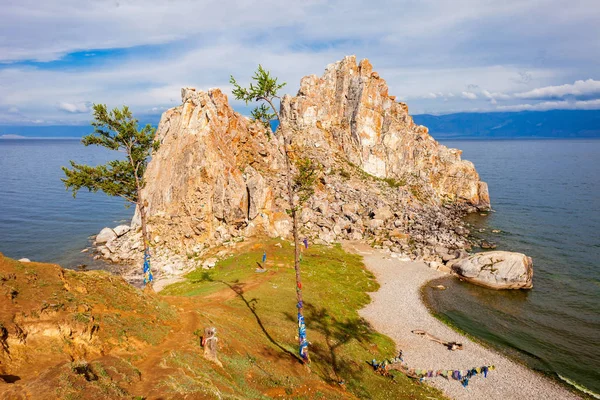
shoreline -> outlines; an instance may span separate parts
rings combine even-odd
[[[431,316],[460,335],[466,337],[471,341],[482,347],[499,354],[533,372],[542,376],[547,379],[571,392],[584,398],[596,399],[600,398],[593,392],[584,386],[565,377],[554,371],[545,371],[539,370],[527,364],[526,360],[517,356],[525,354],[525,358],[535,356],[525,353],[518,349],[509,346],[503,347],[469,333],[440,314],[436,313],[434,308],[426,301],[424,293],[425,288],[431,284],[446,279],[454,279],[451,275],[447,274],[441,277],[431,279],[427,281],[419,288],[421,301],[427,309]],[[510,352],[514,353],[511,356]],[[445,282],[438,282],[443,284]]]
[[[445,379],[440,377],[425,379],[433,386],[440,389],[448,396],[455,399],[479,399],[484,398],[488,400],[520,399],[546,399],[550,398],[573,399],[583,398],[545,376],[514,361],[502,354],[484,346],[455,331],[432,315],[421,297],[421,287],[432,280],[446,275],[427,267],[424,263],[400,260],[391,258],[384,251],[373,249],[364,244],[346,242],[344,246],[347,250],[363,256],[365,265],[376,277],[381,286],[378,291],[370,294],[372,301],[359,312],[376,330],[391,337],[399,348],[403,351],[405,363],[411,368],[440,369],[456,369],[465,370],[485,365],[495,365],[496,369],[486,378],[478,375],[470,380],[469,385],[465,388],[458,381]],[[414,329],[424,330],[433,335],[447,341],[455,341],[464,344],[464,350],[449,351],[442,345],[412,333]]]

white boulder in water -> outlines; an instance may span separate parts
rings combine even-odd
[[[532,282],[533,272],[533,263],[531,258],[521,253],[508,252],[504,251],[494,251],[488,252],[478,253],[454,263],[451,270],[457,275],[467,281],[478,285],[494,289],[531,289],[533,286]]]
[[[96,245],[101,245],[106,243],[116,238],[117,236],[113,229],[106,227],[105,229],[104,227],[96,237],[95,242],[96,240]]]

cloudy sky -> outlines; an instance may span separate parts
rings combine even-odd
[[[289,84],[285,91],[295,95],[301,76],[322,73],[326,65],[350,54],[370,59],[375,69],[390,85],[390,93],[407,102],[412,114],[470,111],[508,111],[562,109],[600,109],[600,3],[596,0],[369,0],[304,0],[300,1],[262,0],[257,7],[250,0],[0,0],[0,124],[74,124],[90,122],[90,103],[106,103],[110,106],[129,105],[141,119],[156,120],[164,109],[180,104],[180,87],[191,86],[203,89],[220,87],[229,93],[229,74],[245,84],[259,62]],[[234,102],[236,109],[247,114],[247,107]]]

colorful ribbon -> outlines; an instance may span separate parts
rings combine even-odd
[[[434,371],[432,370],[408,368],[404,363],[402,367],[407,371],[409,375],[414,375],[422,380],[425,378],[429,378],[441,376],[447,379],[453,379],[459,381],[463,387],[467,387],[471,378],[479,374],[483,374],[487,378],[488,372],[495,369],[494,365],[473,368],[465,371],[457,370],[440,370]],[[402,351],[393,359],[385,360],[379,363],[374,358],[369,364],[373,366],[374,370],[384,375],[387,375],[388,365],[402,363]]]
[[[153,282],[153,275],[150,268],[150,255],[148,251],[146,250],[144,254],[143,275],[144,273],[144,285],[146,285],[149,283]]]
[[[298,315],[298,326],[299,348],[299,354],[306,363],[308,360],[308,342],[306,336],[306,328],[304,318],[299,312]]]

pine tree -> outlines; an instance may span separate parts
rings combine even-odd
[[[93,110],[94,119],[92,123],[95,132],[82,138],[83,146],[97,145],[108,149],[125,153],[127,158],[110,161],[103,165],[91,166],[80,164],[70,161],[71,168],[61,167],[67,177],[62,179],[67,190],[71,190],[74,198],[80,189],[85,188],[94,193],[100,191],[110,196],[117,196],[138,207],[141,219],[142,237],[145,254],[145,283],[152,283],[152,277],[149,265],[149,239],[146,226],[145,204],[141,197],[141,191],[145,183],[143,177],[151,154],[158,149],[159,142],[154,139],[155,129],[148,125],[138,131],[138,123],[127,106],[108,111],[106,105],[94,103]]]
[[[297,175],[292,175],[291,154],[291,136],[287,122],[281,119],[280,114],[275,106],[275,102],[280,100],[278,93],[285,85],[285,83],[278,83],[276,78],[271,76],[269,71],[264,70],[260,64],[248,88],[242,88],[231,75],[230,83],[234,86],[233,93],[236,99],[245,101],[247,105],[251,102],[262,102],[250,113],[253,119],[264,124],[270,133],[271,121],[276,120],[279,124],[277,131],[283,136],[284,156],[285,160],[287,188],[292,225],[294,245],[294,265],[295,271],[297,300],[299,353],[304,363],[310,362],[304,317],[300,260],[300,247],[298,223],[298,213],[301,206],[312,195],[316,174],[314,166],[311,160],[307,158],[297,159],[296,164],[298,171]],[[294,200],[297,195],[298,201]]]

